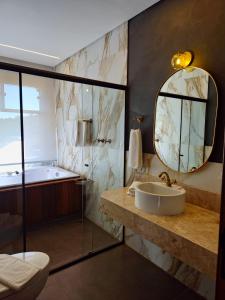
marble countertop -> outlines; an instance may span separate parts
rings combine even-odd
[[[143,212],[135,207],[134,202],[134,197],[128,196],[126,187],[114,190],[106,191],[101,195],[101,210],[105,213],[140,235],[156,244],[166,251],[173,255],[177,258],[193,267],[201,272],[206,274],[215,279],[216,275],[216,269],[218,249],[219,223],[219,214],[213,211],[208,210],[186,202],[185,210],[183,214],[175,216],[159,216]]]

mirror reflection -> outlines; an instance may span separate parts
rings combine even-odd
[[[213,148],[217,109],[218,98],[216,85],[211,75],[204,70],[196,67],[190,67],[179,71],[172,75],[163,85],[158,95],[156,104],[155,119],[154,142],[156,152],[158,156],[164,164],[173,170],[178,171],[183,173],[192,172],[200,168],[208,160]]]

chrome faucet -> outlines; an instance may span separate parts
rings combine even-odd
[[[7,175],[12,176],[13,174],[18,175],[20,174],[20,172],[16,170],[15,171],[11,171],[7,172]]]
[[[176,182],[176,180],[171,180],[168,173],[166,172],[162,172],[157,176],[164,182],[165,182],[168,187],[171,187],[173,183],[174,185]]]

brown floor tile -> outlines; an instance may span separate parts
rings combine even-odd
[[[53,299],[68,300],[157,300],[172,300],[189,290],[186,287],[144,258],[126,246],[119,246],[110,251],[105,252],[55,274],[49,277],[46,287],[38,298],[38,300],[49,300]],[[196,296],[193,300],[201,299]]]
[[[193,291],[187,288],[183,293],[174,299],[171,300],[206,300],[206,299],[197,294]]]
[[[61,266],[93,251],[109,246],[109,245],[117,243],[118,241],[112,237],[98,226],[86,219],[85,219],[83,224],[81,221],[74,219],[76,220],[68,220],[48,225],[28,232],[27,239],[27,251],[41,251],[46,253],[50,256],[51,262],[50,269],[53,269],[57,267]]]

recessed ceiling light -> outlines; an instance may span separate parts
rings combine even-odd
[[[60,58],[56,56],[51,55],[39,52],[31,50],[29,50],[13,46],[5,44],[0,43],[1,48],[2,47],[5,47],[18,50],[30,53],[39,55],[47,57],[54,59],[55,59],[59,60]]]

